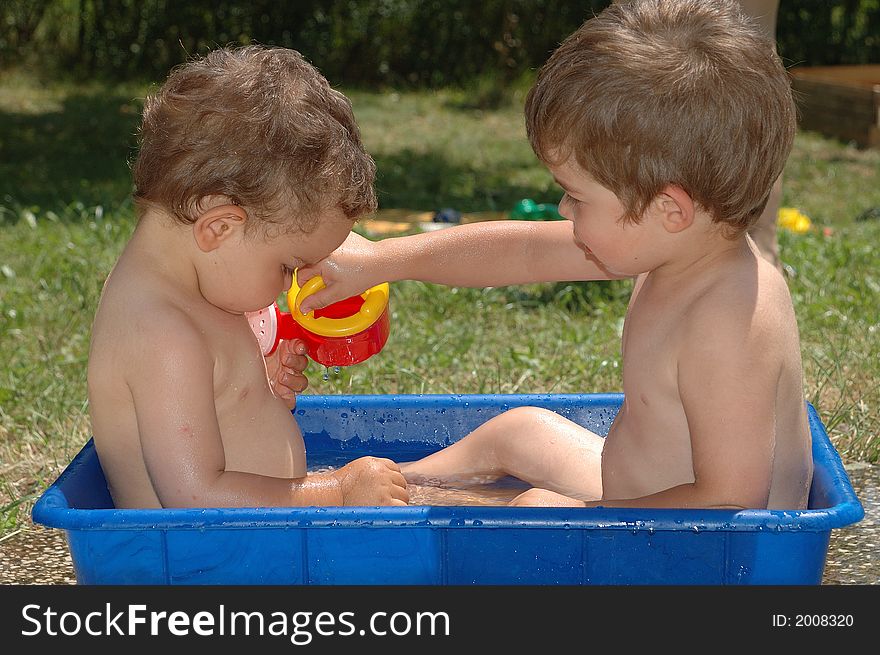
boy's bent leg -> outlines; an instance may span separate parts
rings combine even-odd
[[[585,500],[599,500],[602,494],[601,475],[601,454],[605,439],[553,412],[535,407],[522,407],[510,410],[488,421],[459,441],[418,461],[400,464],[400,468],[409,482],[443,481],[452,482],[492,481],[507,475],[514,476],[530,484]]]

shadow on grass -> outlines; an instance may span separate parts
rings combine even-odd
[[[128,162],[134,151],[142,101],[114,93],[74,93],[65,97],[59,110],[40,113],[24,113],[0,111],[0,204],[16,207],[58,210],[77,200],[87,206],[122,202],[130,193],[131,186]]]
[[[508,211],[521,199],[530,198],[538,202],[557,202],[560,194],[556,190],[533,186],[511,183],[515,168],[502,162],[495,168],[471,166],[453,162],[439,154],[418,152],[411,149],[405,149],[393,154],[376,155],[377,177],[376,184],[380,207],[387,209],[402,208],[429,211],[450,207],[463,212],[490,211]]]
[[[0,204],[14,210],[5,214],[7,220],[15,220],[16,209],[31,209],[36,212],[52,210],[75,221],[81,213],[61,211],[75,201],[86,206],[119,204],[128,198],[131,190],[129,162],[136,155],[136,135],[143,101],[118,92],[80,93],[67,96],[58,110],[39,113],[0,112]],[[559,194],[553,190],[510,182],[522,164],[499,161],[495,166],[462,164],[460,155],[454,163],[441,150],[426,153],[405,149],[394,153],[376,156],[378,170],[376,183],[381,208],[402,208],[425,211],[451,207],[463,212],[482,211],[507,211],[523,198],[531,198],[537,202],[556,202]]]

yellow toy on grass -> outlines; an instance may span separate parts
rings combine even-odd
[[[778,226],[789,230],[795,233],[800,234],[808,232],[812,226],[810,219],[797,208],[783,207],[778,210],[777,219]]]

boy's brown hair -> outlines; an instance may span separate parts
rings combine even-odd
[[[573,155],[581,168],[618,196],[625,208],[624,220],[637,221],[652,199],[668,184],[680,186],[733,237],[741,235],[760,217],[775,179],[782,173],[796,130],[796,113],[789,78],[770,41],[746,18],[736,3],[726,0],[645,0],[610,6],[567,38],[542,67],[526,101],[526,124],[530,142],[540,160],[557,165]]]
[[[194,223],[197,204],[204,196],[223,195],[254,213],[263,222],[273,222],[273,216],[282,209],[297,217],[294,224],[277,225],[281,229],[313,230],[318,212],[338,206],[351,220],[375,210],[377,202],[374,190],[375,164],[364,148],[348,98],[331,88],[327,80],[295,50],[254,45],[236,48],[222,48],[174,69],[159,90],[145,99],[138,157],[133,165],[134,197],[141,212],[149,205],[157,205],[183,223]]]

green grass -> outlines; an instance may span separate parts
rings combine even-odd
[[[90,325],[104,279],[134,226],[127,159],[131,152],[143,88],[39,84],[22,75],[0,77],[0,387],[0,535],[25,522],[33,502],[89,437],[85,377]],[[541,285],[487,290],[452,289],[412,282],[392,285],[392,333],[383,354],[323,379],[323,369],[312,363],[310,393],[502,393],[619,391],[621,387],[619,338],[630,282]],[[862,151],[810,134],[800,134],[786,171],[783,205],[801,208],[819,228],[832,227],[831,237],[818,230],[801,236],[781,231],[780,242],[801,329],[806,397],[816,406],[844,460],[875,461],[880,457],[880,411],[878,331],[880,268],[874,245],[880,241],[880,220],[855,220],[865,210],[880,206],[880,152]],[[522,197],[554,202],[558,195],[547,172],[537,163],[526,141],[521,118],[521,93],[496,111],[473,109],[465,93],[449,91],[435,93],[351,94],[366,144],[378,162],[381,209],[428,211],[447,206],[464,211],[504,211]]]

